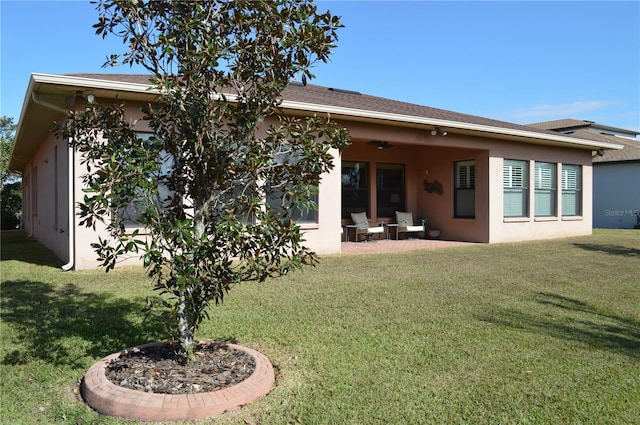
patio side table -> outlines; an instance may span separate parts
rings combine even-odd
[[[349,234],[352,228],[355,231],[357,231],[357,225],[353,224],[348,224],[350,225],[345,225],[345,242],[349,242]],[[357,234],[356,236],[356,242],[357,240]]]
[[[394,239],[398,240],[398,224],[396,223],[387,223],[389,224],[385,224],[386,229],[387,229],[386,233],[387,239],[390,239],[390,234],[391,228],[395,228],[395,234],[396,238]]]

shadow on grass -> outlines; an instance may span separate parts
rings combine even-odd
[[[566,340],[577,341],[598,349],[602,349],[640,359],[640,321],[623,317],[607,312],[602,311],[593,306],[581,301],[551,293],[536,293],[536,303],[553,308],[551,314],[543,315],[538,311],[532,313],[510,309],[496,309],[489,315],[477,316],[482,321]]]
[[[40,359],[55,365],[67,365],[75,367],[87,366],[85,357],[99,358],[134,345],[159,340],[167,335],[166,328],[168,314],[163,311],[152,311],[145,321],[142,310],[146,304],[146,300],[117,298],[112,295],[82,292],[72,283],[58,288],[48,283],[29,281],[7,281],[2,284],[2,319],[6,325],[14,327],[16,336],[12,340],[5,335],[3,342],[7,353],[0,361],[4,365],[26,364],[31,359]],[[15,345],[14,350],[9,347]]]
[[[23,262],[54,267],[59,267],[64,264],[54,253],[35,240],[28,238],[25,230],[12,230],[8,231],[2,231],[0,234],[2,248],[0,251],[0,261],[15,260]]]
[[[605,244],[597,244],[575,243],[574,246],[588,251],[597,252],[628,257],[636,257],[640,258],[640,249],[636,248],[615,245]]]

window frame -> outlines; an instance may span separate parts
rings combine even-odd
[[[38,195],[39,197],[38,190],[38,166],[33,166],[31,173],[31,180],[32,184],[31,189],[31,213],[33,217],[38,217]]]
[[[454,218],[475,219],[475,176],[476,160],[464,160],[454,162]],[[471,213],[466,212],[465,207],[469,209],[474,208]],[[464,175],[461,171],[465,170]],[[467,202],[462,203],[463,199]]]
[[[366,212],[370,217],[370,195],[369,180],[370,162],[343,160],[341,163],[341,215],[342,219],[351,219],[351,212]],[[353,184],[350,186],[345,186],[345,181],[353,178]],[[351,168],[355,170],[355,173],[345,174],[345,170]],[[364,198],[357,200],[352,206],[350,201],[355,198]]]
[[[140,209],[141,204],[134,201],[123,208],[112,211],[112,220],[116,220],[124,226],[126,230],[144,229],[145,225],[137,220],[144,212],[144,208]],[[160,157],[157,160],[161,162],[160,175],[165,175],[168,169],[170,169],[174,164],[173,158],[167,152],[163,150]],[[158,201],[161,202],[170,194],[170,192],[163,183],[159,183],[158,192]],[[137,137],[145,141],[154,136],[154,133],[139,131],[135,133]]]
[[[395,217],[395,211],[406,211],[406,164],[402,163],[395,163],[379,162],[375,164],[376,172],[376,217]],[[391,176],[385,180],[391,181],[391,184],[386,184],[384,177],[381,172],[388,170],[396,172],[400,170],[400,176],[398,180],[396,176]],[[386,203],[386,199],[389,199],[388,204]]]
[[[534,165],[534,217],[557,217],[557,163],[553,163],[540,161],[536,161]],[[544,207],[548,204],[548,208]]]
[[[561,180],[562,188],[562,217],[578,217],[582,215],[582,200],[583,174],[581,165],[569,164],[562,164],[562,176]],[[575,170],[573,178],[568,175],[570,170]],[[573,211],[568,211],[570,200]]]
[[[516,218],[525,218],[529,217],[529,161],[525,160],[507,159],[503,159],[503,215],[505,219]],[[515,208],[516,202],[520,200],[520,207]],[[511,207],[516,211],[511,214]]]

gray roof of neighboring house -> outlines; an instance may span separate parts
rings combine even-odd
[[[623,149],[617,150],[606,150],[602,151],[603,155],[594,156],[593,161],[595,163],[620,162],[627,161],[636,161],[640,160],[640,140],[635,140],[628,138],[599,133],[589,129],[593,127],[612,130],[630,134],[634,134],[633,131],[597,124],[591,121],[572,119],[562,119],[558,120],[529,124],[531,126],[542,129],[555,131],[559,132],[570,131],[569,134],[579,138],[623,145]]]
[[[542,129],[550,130],[559,131],[576,128],[587,128],[591,126],[594,122],[590,121],[574,119],[562,119],[556,120],[542,122],[532,123],[528,125]]]
[[[622,137],[611,136],[600,134],[598,134],[588,130],[581,129],[574,132],[574,135],[583,139],[619,144],[624,146],[623,149],[617,150],[604,150],[602,156],[598,155],[593,157],[593,162],[596,163],[619,162],[628,161],[640,161],[640,141],[630,139]]]
[[[550,130],[560,132],[571,132],[583,129],[591,129],[595,132],[602,131],[602,130],[612,132],[623,134],[632,138],[640,134],[640,132],[632,130],[609,126],[586,120],[582,120],[567,118],[569,119],[563,119],[527,124],[530,126],[546,130]]]

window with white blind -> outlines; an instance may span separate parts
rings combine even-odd
[[[575,165],[570,165],[562,164],[562,216],[577,216],[581,215],[581,166]]]
[[[454,217],[459,218],[475,218],[475,160],[461,161],[454,163],[454,178],[455,182],[454,199]]]
[[[528,172],[527,161],[515,160],[505,160],[503,164],[503,180],[504,202],[504,217],[528,217]]]
[[[534,208],[536,217],[551,217],[556,215],[556,163],[536,162],[535,165],[534,180],[535,187]]]

